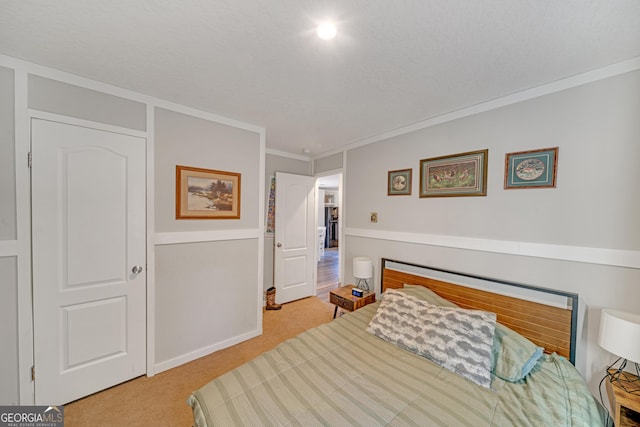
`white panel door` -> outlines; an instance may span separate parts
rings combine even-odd
[[[146,368],[146,322],[145,221],[145,139],[78,126],[36,119],[31,120],[32,155],[32,215],[35,392],[36,405],[61,405],[143,374]]]
[[[276,187],[274,269],[274,280],[276,291],[276,303],[283,303],[310,296],[315,294],[314,274],[316,265],[315,258],[317,230],[315,224],[315,177],[310,177],[276,172]]]

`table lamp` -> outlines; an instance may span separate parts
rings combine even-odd
[[[357,287],[361,289],[370,290],[369,285],[367,280],[373,278],[373,266],[372,262],[369,258],[365,257],[353,257],[353,274],[357,281]]]
[[[607,369],[607,376],[610,382],[616,383],[628,393],[640,395],[640,369],[638,364],[640,363],[640,315],[611,309],[603,309],[601,317],[599,333],[599,345],[604,349],[619,357]],[[636,377],[630,376],[625,370],[628,361],[635,363]]]

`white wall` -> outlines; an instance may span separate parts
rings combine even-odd
[[[348,260],[355,256],[368,256],[375,260],[377,268],[375,281],[379,283],[379,259],[384,257],[578,293],[581,298],[584,326],[579,335],[577,363],[595,394],[604,369],[612,357],[598,347],[597,338],[601,307],[612,307],[637,312],[640,293],[640,194],[636,186],[640,179],[640,143],[640,71],[634,71],[406,133],[347,151],[346,183],[346,276],[352,277]],[[477,150],[489,148],[487,197],[419,198],[419,163],[422,159]],[[503,190],[505,153],[557,146],[559,150],[557,188]],[[413,195],[406,197],[387,197],[386,192],[387,171],[413,167]],[[370,212],[378,212],[378,224],[369,223]]]
[[[36,75],[30,74],[28,78],[29,89],[28,94],[28,101],[29,107],[37,110],[56,113],[66,116],[89,120],[136,130],[145,131],[147,128],[146,107],[144,103],[100,91],[87,88]]]
[[[168,369],[261,333],[262,327],[258,301],[262,272],[258,270],[259,231],[262,225],[261,210],[264,154],[260,149],[260,135],[253,131],[162,108],[156,108],[154,116],[155,129],[154,164],[155,223],[156,241],[155,260],[155,354],[157,371]],[[175,175],[176,165],[241,173],[240,218],[231,220],[176,220],[175,215]]]
[[[4,67],[0,67],[0,92],[2,95],[0,98],[0,200],[3,200],[0,204],[0,241],[12,241],[16,239],[16,206],[15,173],[14,128],[14,75],[13,70]]]
[[[17,404],[19,399],[18,376],[18,323],[17,300],[18,289],[17,272],[17,249],[15,169],[14,134],[14,74],[12,69],[0,67],[0,135],[0,326],[0,340],[3,344],[3,349],[0,353],[0,404]]]
[[[313,160],[313,170],[314,174],[318,174],[330,171],[339,170],[343,168],[343,152],[333,154]]]
[[[155,354],[157,371],[162,371],[192,360],[257,335],[261,330],[261,319],[257,311],[256,287],[258,276],[257,266],[252,263],[258,256],[257,239],[236,239],[229,241],[217,241],[164,245],[156,247],[156,298],[155,309],[156,315]]]

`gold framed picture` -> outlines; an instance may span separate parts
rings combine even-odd
[[[412,169],[404,169],[400,170],[388,171],[388,187],[387,196],[394,196],[411,195],[412,189]]]
[[[241,173],[235,173],[176,165],[176,219],[240,219]]]
[[[532,188],[556,188],[556,179],[558,152],[558,147],[553,148],[549,148],[509,153],[505,154],[505,179],[504,188],[509,189]]]
[[[476,196],[487,196],[487,165],[488,149],[438,157],[420,160],[420,198],[433,197]]]

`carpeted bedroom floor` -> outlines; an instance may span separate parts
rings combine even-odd
[[[283,305],[283,309],[276,311],[264,311],[263,322],[263,335],[180,366],[158,374],[153,377],[141,377],[66,405],[64,411],[66,427],[105,426],[122,426],[139,427],[156,426],[187,427],[192,425],[191,411],[186,401],[191,392],[199,388],[213,379],[306,330],[331,320],[333,315],[333,306],[315,297],[310,297]]]

